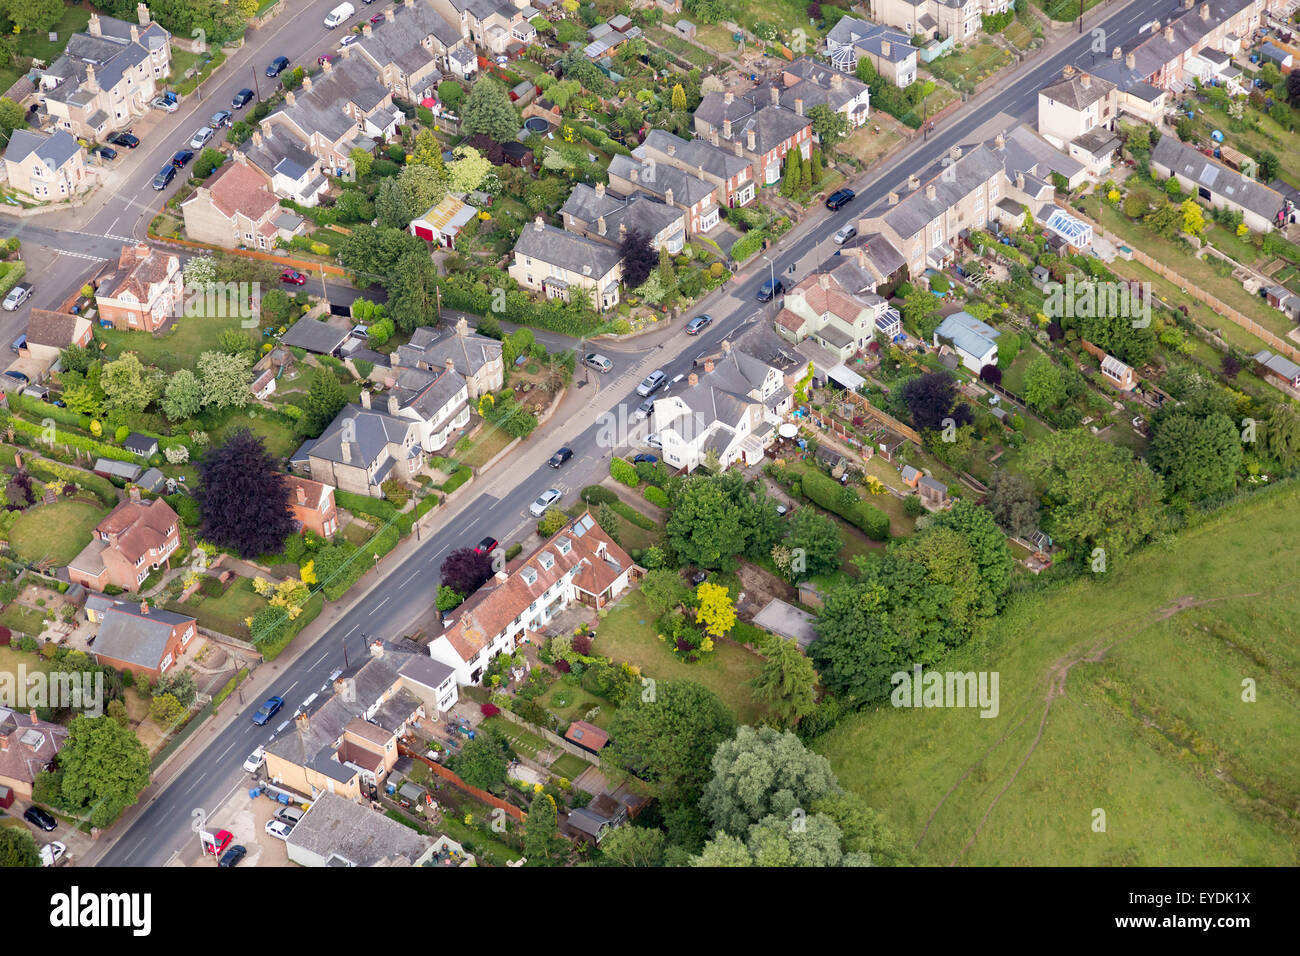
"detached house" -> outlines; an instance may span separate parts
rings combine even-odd
[[[458,684],[478,685],[489,662],[499,654],[512,652],[522,638],[534,635],[566,607],[576,602],[598,610],[609,606],[645,572],[596,523],[590,512],[584,512],[532,553],[497,574],[453,612],[445,631],[429,645],[429,656],[453,669]]]
[[[156,332],[172,317],[179,314],[183,306],[182,278],[179,257],[173,254],[156,251],[146,243],[122,248],[116,267],[110,266],[95,280],[95,296],[97,316],[101,323],[111,323],[114,328]]]
[[[816,106],[826,106],[843,117],[849,129],[853,131],[866,123],[870,108],[870,92],[866,84],[805,56],[795,60],[783,68],[780,80],[779,99],[780,105],[802,116]]]
[[[58,360],[61,351],[74,345],[85,347],[91,343],[93,336],[92,324],[85,317],[47,310],[33,308],[30,314],[26,334],[26,341],[20,354],[29,357],[48,369]]]
[[[524,288],[545,294],[546,298],[561,298],[568,302],[574,294],[587,295],[598,310],[603,311],[617,305],[622,271],[622,256],[618,249],[606,243],[593,240],[547,225],[539,215],[533,224],[522,229],[514,250],[514,261],[508,268],[509,275]]]
[[[354,44],[359,55],[363,57],[378,71],[380,80],[394,95],[415,103],[434,95],[443,72],[449,72],[447,53],[464,43],[459,28],[449,21],[425,0],[401,0],[383,9],[384,21],[374,28],[369,24],[363,25],[363,37]]]
[[[328,539],[340,530],[333,487],[301,476],[284,474],[283,479],[289,490],[288,507],[299,530],[307,530]]]
[[[752,163],[758,177],[764,185],[774,184],[780,179],[785,155],[796,148],[804,161],[811,157],[812,128],[809,120],[794,109],[787,109],[780,105],[780,88],[770,87],[766,104],[759,103],[760,92],[756,90],[737,98],[732,92],[712,93],[705,96],[694,113],[694,128],[696,133],[716,145],[724,141],[738,149],[739,153]]]
[[[68,565],[69,579],[93,591],[103,591],[109,584],[135,593],[151,572],[163,566],[179,544],[178,517],[166,501],[160,498],[143,503],[138,490],[133,489],[131,499],[118,505],[95,529],[94,538]]]
[[[782,309],[776,320],[776,331],[795,345],[809,337],[828,350],[841,362],[848,360],[857,352],[867,348],[879,333],[890,341],[901,332],[901,318],[897,310],[890,306],[887,300],[871,291],[862,291],[849,288],[841,283],[841,273],[837,271],[809,276],[787,292]]]
[[[317,439],[307,442],[298,454],[306,458],[311,479],[351,493],[382,497],[382,482],[389,479],[408,480],[423,468],[420,438],[420,423],[407,417],[399,417],[390,402],[390,413],[385,413],[356,406],[347,406]]]
[[[712,452],[723,469],[738,461],[748,465],[760,460],[776,438],[776,428],[792,408],[792,396],[782,371],[724,341],[722,356],[704,360],[701,373],[689,373],[686,387],[654,402],[652,422],[662,444],[662,457],[669,466],[689,472],[707,461]]]
[[[54,201],[70,198],[90,185],[91,178],[84,164],[84,151],[73,135],[63,128],[47,134],[21,129],[14,129],[3,155],[6,176],[11,187],[37,200]]]
[[[608,170],[610,190],[628,196],[641,193],[655,197],[685,213],[687,234],[694,235],[709,232],[720,223],[719,187],[697,171],[689,171],[651,161],[643,162],[632,157],[616,154],[611,160]]]
[[[100,626],[93,647],[94,656],[99,664],[133,672],[138,676],[146,676],[155,681],[169,670],[195,637],[197,630],[196,620],[192,617],[153,607],[146,600],[137,604],[130,602],[117,602],[103,612]]]
[[[721,148],[719,136],[714,135],[708,139],[684,140],[664,130],[652,129],[641,144],[632,151],[632,156],[646,164],[655,163],[657,168],[666,166],[693,173],[716,186],[719,203],[729,207],[744,206],[754,199],[756,191],[754,167],[751,161],[745,157],[740,142],[733,143],[726,149]]]
[[[934,332],[933,342],[935,349],[945,344],[952,347],[965,367],[978,374],[984,366],[997,364],[997,338],[1001,333],[963,310],[945,318]]]
[[[286,235],[278,223],[285,212],[269,187],[263,174],[245,162],[233,161],[223,165],[181,205],[187,233],[190,239],[229,248],[251,248],[265,251],[274,248],[276,239]]]
[[[501,341],[471,332],[465,318],[461,316],[452,332],[440,326],[423,326],[414,330],[408,343],[399,347],[390,357],[391,367],[396,370],[402,367],[414,367],[432,371],[441,368],[452,369],[465,379],[469,400],[476,401],[483,394],[499,391],[503,386],[504,372]]]
[[[858,61],[864,57],[871,62],[877,74],[901,89],[916,81],[919,49],[912,44],[912,36],[892,28],[852,17],[842,17],[826,36],[826,53],[834,68],[844,73],[855,74]]]
[[[33,785],[39,773],[53,767],[58,753],[69,735],[68,729],[61,725],[39,719],[34,709],[26,715],[0,706],[0,790],[7,788],[20,799],[31,800],[33,796]]]
[[[628,230],[638,229],[644,234],[653,250],[665,249],[675,256],[684,248],[686,236],[686,217],[676,206],[641,195],[623,199],[608,193],[603,182],[592,187],[580,183],[575,186],[560,211],[567,232],[619,246]]]
[[[404,367],[393,369],[386,383],[391,390],[388,400],[388,414],[413,421],[418,425],[417,445],[428,453],[444,449],[456,432],[467,425],[471,414],[466,381],[452,366],[428,370],[416,367]],[[369,410],[371,398],[368,389],[361,392],[361,406]]]

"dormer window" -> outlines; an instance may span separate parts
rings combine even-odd
[[[566,555],[570,553],[571,549],[571,541],[567,538],[562,537],[557,540],[556,545],[557,551],[562,555]]]
[[[536,583],[538,575],[536,570],[530,567],[526,567],[521,570],[521,576],[525,583],[530,586]]]
[[[543,570],[549,570],[555,565],[555,557],[548,552],[543,552],[539,559],[539,564]]]

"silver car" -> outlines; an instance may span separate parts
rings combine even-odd
[[[556,503],[561,499],[562,495],[561,490],[554,488],[550,488],[530,505],[529,510],[532,515],[539,518],[543,516],[547,509]]]
[[[611,371],[613,367],[612,361],[605,356],[598,353],[589,353],[584,356],[583,364],[602,373],[607,373]]]
[[[189,147],[194,150],[201,150],[214,134],[214,130],[209,126],[205,126],[198,130],[189,142]]]
[[[653,408],[654,403],[654,399],[648,397],[638,405],[632,414],[631,418],[634,423],[640,422],[648,418]]]
[[[666,380],[666,374],[661,370],[656,369],[647,376],[636,388],[636,393],[640,396],[647,397],[659,388]]]

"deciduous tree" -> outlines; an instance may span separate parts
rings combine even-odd
[[[224,444],[210,449],[199,464],[200,482],[197,495],[202,519],[202,538],[220,547],[230,548],[244,558],[281,551],[285,539],[294,529],[293,517],[288,505],[289,489],[275,459],[266,449],[261,438],[244,427],[235,431]]]

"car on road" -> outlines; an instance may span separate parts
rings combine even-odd
[[[602,373],[607,373],[611,371],[613,367],[612,361],[607,357],[598,353],[589,353],[584,356],[583,363],[586,366]]]
[[[253,716],[253,724],[260,726],[265,725],[284,705],[283,697],[273,696],[266,700],[262,706]]]
[[[177,167],[170,162],[161,169],[155,177],[152,183],[152,188],[159,191],[163,190],[172,182],[176,175]]]
[[[92,154],[97,155],[106,160],[114,160],[118,156],[117,151],[108,146],[102,145],[97,145],[91,149]]]
[[[3,301],[2,306],[5,311],[15,311],[25,302],[32,292],[33,287],[31,283],[21,282],[13,287]]]
[[[132,149],[137,148],[140,144],[140,139],[128,131],[121,131],[114,134],[108,138],[107,142],[112,145],[121,146]]]
[[[643,397],[648,397],[659,388],[663,385],[667,378],[666,374],[662,370],[656,369],[649,374],[636,388],[636,393]]]
[[[178,150],[171,159],[171,164],[178,170],[183,169],[194,157],[194,152],[190,150]]]
[[[549,459],[548,463],[552,468],[558,468],[573,457],[573,450],[567,447],[562,447]]]
[[[285,823],[277,820],[270,820],[265,823],[264,829],[267,834],[282,840],[287,840],[292,831],[292,827]]]
[[[161,95],[154,98],[151,102],[151,107],[170,113],[175,112],[179,107],[178,101],[165,95]]]
[[[266,69],[265,75],[272,78],[277,77],[285,70],[289,67],[289,59],[284,56],[279,56],[274,59]]]
[[[287,284],[300,285],[305,285],[307,280],[306,275],[293,269],[283,269],[280,275],[280,281]]]
[[[208,124],[215,130],[225,127],[231,126],[233,114],[231,110],[220,110],[213,114]]]
[[[238,110],[249,104],[254,98],[254,90],[247,88],[243,88],[232,98],[232,108]]]
[[[474,549],[477,553],[484,554],[489,554],[497,548],[499,543],[495,537],[489,535],[481,539]]]
[[[243,765],[244,770],[251,773],[256,772],[262,765],[264,761],[265,751],[264,747],[258,746],[246,759]]]
[[[218,866],[221,868],[229,868],[237,866],[245,856],[247,852],[246,848],[242,845],[236,845],[229,848],[218,860]]]
[[[196,150],[202,149],[214,135],[214,131],[209,125],[198,129],[189,142],[189,148]]]
[[[24,385],[25,386],[30,384],[30,380],[28,376],[22,372],[10,369],[12,370],[7,370],[2,374]]]
[[[642,463],[653,464],[659,461],[658,457],[655,455],[647,453],[639,453],[632,458],[633,464],[638,464]]]
[[[15,354],[21,354],[23,348],[25,348],[27,343],[27,335],[24,333],[18,336],[11,344],[11,351]]]
[[[51,867],[57,864],[66,855],[66,845],[59,841],[55,841],[40,848],[40,855],[42,866]]]
[[[850,189],[844,188],[835,191],[828,197],[825,204],[827,208],[833,211],[837,211],[854,199],[856,195],[854,191]]]
[[[856,227],[852,225],[846,225],[836,232],[834,236],[834,241],[837,245],[841,245],[849,241],[857,235]]]
[[[382,14],[377,14],[369,17],[369,22],[373,25],[375,25],[383,22],[386,17]]]
[[[710,325],[713,320],[711,316],[707,314],[701,314],[690,320],[685,329],[687,335],[697,335]]]
[[[633,412],[631,417],[633,422],[639,422],[645,420],[650,414],[653,408],[654,402],[654,398],[647,398],[641,402]]]
[[[47,832],[52,831],[57,828],[57,823],[54,817],[47,810],[35,805],[31,805],[23,814],[23,818],[30,823]]]
[[[547,509],[558,502],[562,497],[562,493],[559,489],[551,488],[538,497],[529,507],[530,514],[539,518],[544,515]]]
[[[645,443],[650,447],[657,449],[662,450],[662,442],[658,435],[654,433],[650,433],[645,438]]]
[[[766,302],[770,301],[777,295],[781,295],[785,293],[785,288],[781,279],[768,279],[760,288],[757,294],[757,298],[759,302]]]

